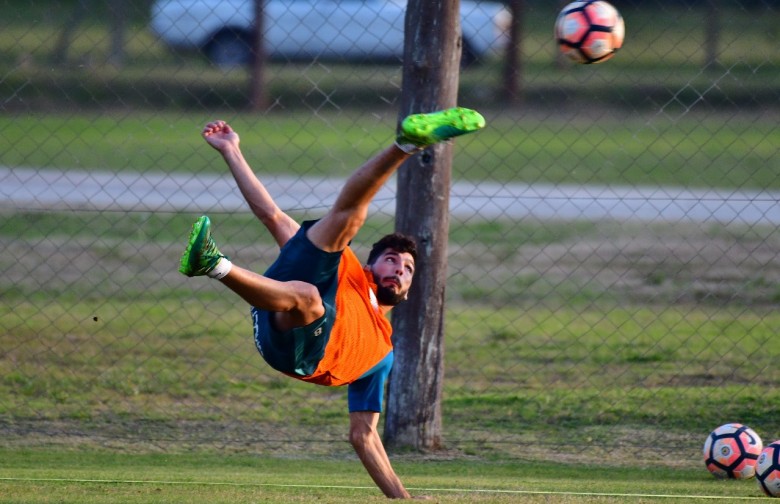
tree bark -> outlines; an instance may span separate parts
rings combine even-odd
[[[522,23],[524,7],[524,0],[510,0],[508,5],[512,16],[509,35],[509,42],[506,49],[503,80],[504,88],[504,95],[506,102],[512,105],[519,104],[522,100],[522,90],[521,86],[522,68],[521,52],[522,30]]]
[[[54,65],[61,65],[66,63],[73,37],[77,29],[83,22],[86,16],[88,9],[87,0],[78,0],[62,28],[55,44],[53,52],[51,56],[51,60]]]
[[[719,9],[717,0],[708,0],[706,4],[707,13],[705,17],[705,35],[704,48],[705,56],[704,67],[707,68],[717,64],[719,51],[720,29]]]
[[[264,110],[267,105],[267,95],[264,78],[266,61],[265,60],[264,21],[264,0],[254,0],[254,17],[255,19],[253,28],[254,32],[252,40],[252,58],[250,70],[249,108],[253,111],[257,111]]]
[[[399,170],[396,218],[396,229],[415,237],[418,242],[417,272],[408,301],[395,308],[393,318],[396,362],[390,379],[384,435],[386,444],[391,447],[410,447],[420,450],[438,449],[442,444],[442,428],[441,405],[444,368],[444,306],[447,269],[447,235],[449,224],[449,196],[451,179],[452,143],[444,143],[429,147],[406,162]],[[460,25],[459,1],[435,0],[410,0],[406,15],[403,78],[400,116],[444,109],[456,105],[462,44]]]
[[[107,5],[109,13],[111,36],[111,45],[108,58],[108,62],[115,67],[119,67],[123,66],[125,59],[125,43],[126,21],[128,14],[127,9],[129,5],[125,0],[109,0]]]

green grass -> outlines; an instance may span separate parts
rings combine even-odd
[[[124,503],[145,502],[229,502],[235,504],[255,502],[381,502],[385,500],[374,487],[356,459],[340,460],[331,458],[287,459],[241,455],[224,456],[211,454],[139,454],[98,451],[54,451],[45,449],[1,450],[4,468],[0,485],[0,502]],[[594,466],[585,470],[578,464],[524,462],[496,463],[461,460],[427,460],[410,458],[397,461],[394,467],[414,495],[428,495],[436,502],[612,503],[623,502],[639,503],[673,499],[682,503],[698,503],[717,499],[735,502],[759,498],[762,494],[754,481],[717,481],[701,469],[644,468]]]
[[[780,356],[771,342],[780,330],[780,319],[773,307],[779,293],[772,264],[738,266],[727,261],[724,276],[708,289],[702,279],[715,274],[712,263],[686,255],[686,248],[700,242],[721,250],[774,246],[778,238],[775,230],[670,226],[641,227],[604,223],[546,223],[493,221],[452,225],[449,262],[453,272],[448,289],[444,413],[447,436],[462,454],[539,458],[567,452],[567,440],[577,440],[590,450],[583,457],[626,459],[622,447],[652,438],[653,448],[645,453],[644,463],[665,463],[665,455],[685,447],[684,463],[693,465],[704,434],[726,419],[741,419],[767,438],[780,437],[775,423],[780,397],[772,385],[780,379],[774,363]],[[25,278],[6,277],[0,316],[4,330],[0,335],[0,415],[48,434],[50,442],[68,444],[70,436],[59,434],[87,424],[93,434],[83,443],[101,446],[129,437],[141,445],[220,447],[235,450],[241,443],[219,438],[227,418],[232,429],[253,434],[287,452],[285,440],[306,438],[305,429],[317,427],[312,453],[328,454],[345,436],[344,390],[315,388],[280,376],[267,368],[253,348],[248,310],[214,283],[186,279],[174,271],[184,234],[192,219],[187,215],[4,213],[0,240],[9,245],[0,265],[4,271],[26,270]],[[273,258],[276,248],[249,215],[221,216],[219,234],[235,260],[260,270]],[[579,257],[567,271],[568,258],[548,255],[576,244],[599,243],[600,247],[651,232],[650,241],[663,244],[659,256],[642,244],[635,259],[626,251],[616,258]],[[371,220],[354,244],[361,255],[370,237],[389,230],[391,221]],[[66,257],[72,257],[67,280],[48,272]],[[620,270],[625,287],[590,272]],[[552,260],[561,271],[546,272],[539,261]],[[286,421],[291,410],[300,416],[293,425]]]
[[[500,408],[509,408],[525,422],[555,425],[576,428],[595,423],[609,425],[614,422],[639,423],[649,420],[655,428],[706,429],[713,418],[701,415],[707,404],[722,402],[721,416],[750,417],[763,427],[772,429],[771,418],[778,413],[774,392],[762,389],[780,379],[772,364],[778,357],[769,344],[780,327],[780,318],[772,313],[717,310],[691,307],[683,313],[667,308],[624,309],[606,306],[563,309],[529,308],[520,316],[510,308],[495,310],[453,306],[449,314],[446,408],[451,428],[469,428],[469,411],[478,406],[486,415],[481,427],[489,430]],[[267,390],[282,387],[315,397],[343,396],[343,390],[306,387],[270,373],[252,352],[248,315],[241,305],[233,306],[212,299],[208,304],[182,302],[157,294],[148,301],[94,300],[64,300],[42,312],[36,303],[11,296],[0,314],[7,331],[2,337],[4,349],[1,413],[17,415],[34,404],[40,418],[99,418],[105,414],[171,419],[165,411],[184,401],[190,406],[173,417],[210,418],[209,412],[266,419],[262,409],[248,408],[246,402],[259,397],[281,409],[294,406],[299,397],[265,396]],[[220,325],[191,316],[203,310],[222,313]],[[535,411],[527,417],[514,408],[518,401],[531,401]],[[323,408],[339,426],[341,402]],[[68,336],[53,341],[39,336],[54,331]],[[526,378],[519,382],[498,379],[505,373]],[[666,400],[686,400],[667,410]],[[741,401],[727,400],[739,390]],[[575,389],[569,381],[577,377],[581,380]],[[678,397],[665,397],[666,391],[674,391]],[[499,433],[507,426],[496,423]]]
[[[776,424],[780,394],[770,385],[780,380],[774,365],[779,356],[771,343],[780,326],[780,317],[772,313],[712,310],[687,306],[684,314],[669,308],[625,310],[607,306],[552,310],[531,307],[518,318],[514,310],[465,309],[455,304],[448,313],[447,355],[444,409],[448,438],[463,451],[512,458],[519,456],[540,458],[569,451],[562,441],[588,439],[572,449],[612,450],[614,459],[623,460],[620,447],[642,438],[654,439],[642,463],[666,463],[664,455],[685,446],[687,454],[674,461],[693,465],[697,448],[708,431],[724,419],[743,419],[767,439],[780,437]],[[6,356],[0,364],[0,414],[20,424],[52,431],[48,442],[67,443],[67,436],[60,438],[56,426],[90,425],[93,432],[85,444],[115,443],[112,438],[132,426],[134,442],[208,446],[232,445],[236,442],[220,439],[220,427],[227,418],[231,428],[253,432],[272,443],[305,435],[305,429],[316,428],[320,444],[310,451],[326,454],[345,433],[344,390],[312,387],[281,377],[266,368],[252,346],[248,314],[238,306],[223,305],[216,300],[183,304],[155,296],[148,302],[108,300],[62,301],[44,311],[35,303],[12,299],[0,315],[7,330],[0,338]],[[198,313],[220,313],[218,324],[192,316]],[[299,415],[294,425],[285,424],[290,410]],[[554,447],[546,446],[545,439],[558,439]],[[53,340],[38,335],[65,334]],[[503,321],[497,329],[490,321]]]
[[[562,183],[780,189],[780,162],[774,154],[775,145],[780,144],[780,134],[773,119],[747,114],[691,114],[674,120],[656,116],[626,118],[620,114],[601,117],[595,124],[571,117],[513,117],[486,111],[490,126],[478,134],[458,140],[453,168],[455,179],[529,183]],[[146,172],[227,173],[217,154],[200,139],[199,130],[209,120],[218,117],[228,119],[241,135],[245,155],[259,173],[346,176],[368,157],[392,141],[395,117],[388,112],[377,116],[354,112],[312,115],[306,113],[255,115],[210,113],[164,113],[156,112],[117,117],[115,113],[0,116],[0,129],[9,147],[0,154],[0,165],[48,168]]]
[[[717,482],[702,468],[700,450],[705,434],[725,421],[744,421],[768,441],[780,438],[776,334],[780,332],[777,229],[761,227],[522,221],[451,222],[443,414],[445,451],[430,456],[395,453],[391,457],[406,484],[443,502],[658,502],[648,495],[719,496],[729,501],[761,495],[754,482]],[[23,212],[5,208],[0,216],[0,461],[0,502],[383,502],[346,442],[345,390],[311,387],[270,372],[253,347],[247,309],[215,284],[181,277],[174,269],[192,215],[156,213]],[[629,39],[612,61],[592,67],[556,64],[550,33],[555,7],[539,2],[527,13],[522,104],[508,108],[501,96],[500,60],[462,72],[459,103],[485,111],[490,127],[456,142],[453,178],[494,182],[678,186],[779,190],[780,132],[777,127],[778,32],[772,16],[750,11],[727,11],[718,65],[703,69],[701,12],[676,9],[624,9]],[[127,64],[120,69],[105,64],[109,36],[97,11],[77,30],[67,63],[54,67],[49,60],[65,13],[59,5],[6,1],[8,16],[0,20],[1,165],[112,172],[226,174],[222,161],[198,136],[202,124],[217,117],[229,120],[242,134],[244,152],[259,173],[344,176],[392,139],[401,88],[401,67],[339,64],[269,65],[267,86],[274,105],[262,113],[244,112],[248,73],[219,71],[197,57],[171,54],[145,30],[145,6],[131,14]],[[217,231],[235,260],[260,271],[274,258],[275,246],[248,215],[221,215]],[[369,239],[392,228],[390,219],[371,220],[354,244],[362,255]],[[674,502],[702,502],[700,498],[675,497]]]
[[[639,185],[773,189],[780,187],[780,165],[774,150],[780,139],[773,111],[777,102],[775,84],[780,74],[775,48],[778,34],[771,17],[752,10],[724,10],[718,65],[704,69],[702,13],[694,9],[627,9],[623,12],[629,30],[626,45],[614,59],[600,66],[556,65],[551,32],[554,5],[528,5],[523,53],[525,101],[509,108],[501,96],[501,62],[496,60],[462,73],[459,103],[485,111],[490,126],[478,135],[458,140],[454,168],[455,178],[504,182]],[[5,98],[0,130],[7,146],[0,154],[0,164],[64,169],[225,173],[221,163],[197,135],[205,121],[220,117],[231,121],[242,135],[247,156],[259,172],[310,175],[346,175],[368,156],[392,141],[401,89],[401,66],[346,65],[333,63],[269,65],[266,84],[274,106],[261,113],[244,113],[248,73],[243,70],[224,72],[195,57],[170,54],[146,29],[146,5],[133,7],[127,40],[128,63],[120,69],[105,64],[109,35],[100,15],[91,15],[75,34],[69,64],[52,67],[48,60],[68,9],[41,9],[39,5],[12,1],[14,16],[0,22],[0,89]]]

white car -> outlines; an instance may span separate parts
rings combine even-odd
[[[284,60],[326,59],[354,61],[402,60],[406,1],[402,0],[266,0],[264,6],[265,53],[272,58]],[[153,3],[150,29],[166,44],[176,49],[199,50],[217,66],[231,66],[246,63],[250,60],[254,14],[254,0],[163,0]],[[464,64],[473,63],[490,55],[505,47],[512,14],[501,4],[493,2],[461,0],[460,5]]]

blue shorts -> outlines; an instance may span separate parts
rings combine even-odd
[[[359,379],[348,385],[348,402],[349,412],[365,411],[382,412],[383,407],[385,383],[391,371],[394,359],[392,350],[387,356],[371,369],[362,375]]]
[[[269,278],[281,281],[295,280],[310,283],[318,289],[325,308],[325,315],[306,326],[283,332],[277,331],[272,322],[272,313],[253,307],[251,311],[253,320],[255,344],[258,350],[271,367],[284,373],[307,376],[314,372],[324,353],[336,315],[335,302],[339,267],[342,252],[326,252],[319,249],[306,237],[306,231],[317,221],[306,221],[294,236],[283,246],[277,259],[263,275]]]

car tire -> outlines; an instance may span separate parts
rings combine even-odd
[[[251,60],[251,41],[249,36],[245,33],[233,30],[223,30],[215,35],[203,49],[204,54],[211,63],[221,68],[233,68],[238,66],[247,65]]]

